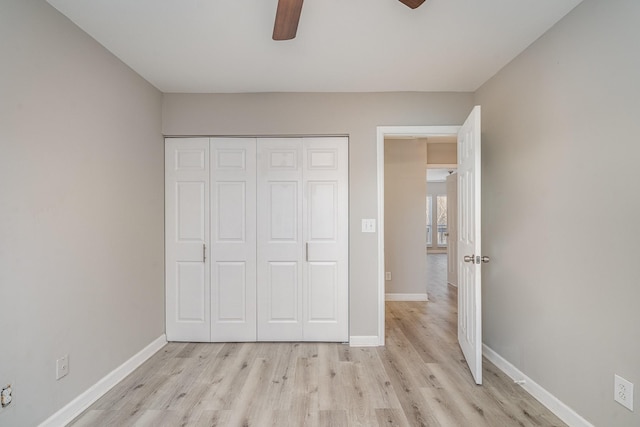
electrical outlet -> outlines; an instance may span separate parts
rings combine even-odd
[[[625,379],[617,375],[614,375],[614,400],[631,411],[633,411],[633,384]]]
[[[391,272],[386,272],[385,275],[385,279],[386,281],[390,281],[392,280],[391,276]]]
[[[67,354],[56,360],[56,379],[59,380],[65,376],[69,373],[69,357]]]
[[[12,392],[13,394],[13,388],[12,384],[8,384],[5,386],[1,388],[3,389],[0,389],[0,408],[6,408],[12,401],[13,397]]]

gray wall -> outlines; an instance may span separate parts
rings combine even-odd
[[[1,0],[0,13],[0,247],[0,383],[14,382],[14,402],[0,413],[0,426],[35,426],[164,333],[163,252],[163,141],[161,133],[161,94],[45,2],[38,0]],[[58,382],[55,378],[55,359],[65,354],[70,354],[70,374]]]
[[[385,293],[416,294],[426,294],[427,275],[425,239],[426,201],[426,164],[427,158],[426,139],[386,139],[385,144],[385,184],[384,188],[385,200],[384,214],[385,226],[385,270],[392,273],[392,281],[386,281]]]
[[[350,161],[350,336],[377,336],[378,313],[377,308],[377,235],[373,233],[361,233],[361,219],[377,217],[376,148],[376,127],[398,125],[461,125],[473,107],[473,95],[469,93],[266,93],[262,94],[165,94],[163,105],[163,131],[167,135],[349,135]]]
[[[483,253],[492,257],[491,263],[483,269],[484,342],[596,426],[640,426],[640,401],[636,394],[634,414],[613,401],[614,372],[640,385],[640,282],[637,239],[640,235],[640,142],[640,56],[637,49],[640,38],[640,3],[636,0],[585,1],[477,92],[476,101],[483,109]]]

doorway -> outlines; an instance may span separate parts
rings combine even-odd
[[[384,206],[385,196],[384,192],[385,144],[385,138],[390,139],[425,138],[455,138],[457,137],[460,126],[383,126],[377,128],[377,172],[378,180],[377,184],[378,196],[378,217],[379,221],[378,238],[378,335],[379,345],[384,345],[385,339],[385,253]]]

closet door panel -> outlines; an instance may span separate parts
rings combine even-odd
[[[210,144],[211,182],[211,260],[212,264],[211,285],[211,341],[217,342],[234,341],[256,341],[256,142],[255,138],[211,138]]]
[[[206,342],[210,339],[209,282],[210,268],[204,257],[205,245],[208,245],[209,207],[209,170],[209,138],[188,138],[174,139],[168,138],[165,143],[165,200],[166,274],[165,278],[166,300],[166,332],[168,341],[195,341]]]
[[[302,144],[300,139],[290,138],[260,138],[258,142],[258,276],[257,284],[258,302],[258,341],[302,341],[302,267],[304,247],[302,237]]]
[[[303,283],[304,341],[333,341],[344,342],[348,341],[348,139],[341,137],[334,138],[304,138],[303,185],[304,189],[303,220],[303,232],[307,250]]]

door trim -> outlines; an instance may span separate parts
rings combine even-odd
[[[384,250],[384,141],[385,137],[414,137],[419,138],[423,137],[444,136],[457,136],[459,130],[461,126],[377,126],[377,203],[378,231],[378,339],[378,346],[384,346],[385,342],[385,273]]]

